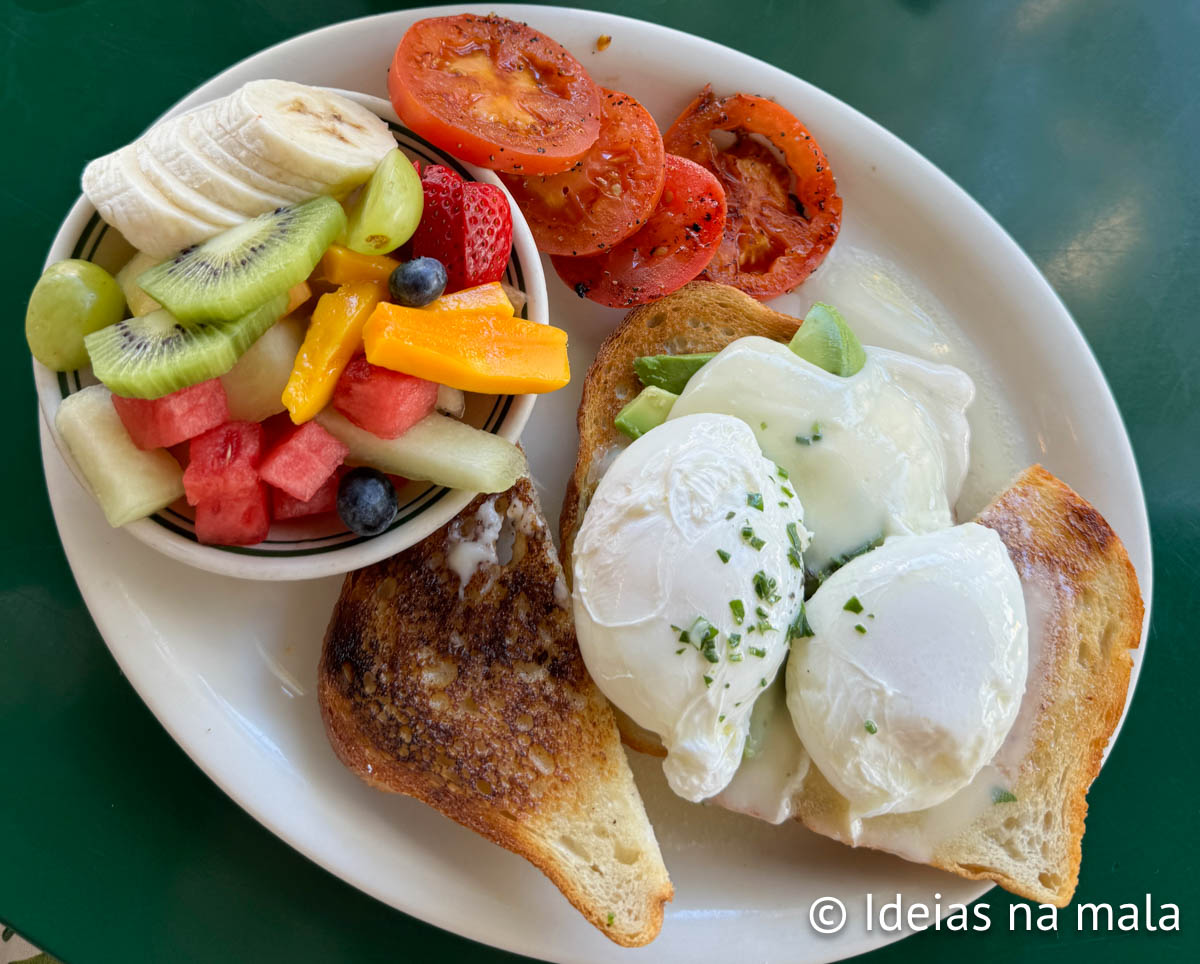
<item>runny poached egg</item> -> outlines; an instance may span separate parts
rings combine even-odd
[[[803,600],[802,550],[807,541],[800,501],[779,468],[762,453],[752,431],[741,420],[720,414],[698,414],[661,424],[623,450],[603,476],[586,511],[573,548],[573,597],[578,641],[589,672],[606,696],[637,723],[659,735],[667,751],[663,772],[674,792],[693,802],[713,796],[726,786],[741,760],[754,702],[773,678],[788,653],[789,627]]]

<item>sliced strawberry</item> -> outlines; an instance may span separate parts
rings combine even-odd
[[[513,227],[510,209],[503,191],[498,186],[482,183],[469,183],[464,186],[463,201],[467,224],[465,261],[466,277],[462,288],[499,281],[502,277],[512,248]]]
[[[512,219],[505,194],[494,185],[464,181],[456,172],[442,165],[429,165],[421,174],[424,196],[424,209],[420,224],[411,242],[413,257],[432,257],[442,262],[447,272],[447,292],[500,280],[510,255],[512,240]]]

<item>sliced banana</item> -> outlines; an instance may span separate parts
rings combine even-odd
[[[259,190],[284,197],[290,203],[307,200],[314,196],[313,192],[280,181],[255,167],[247,165],[231,154],[214,138],[212,132],[216,127],[215,122],[211,116],[223,102],[216,102],[203,110],[187,116],[186,131],[190,141],[198,153],[229,174],[232,178],[242,181]]]
[[[248,218],[290,204],[292,199],[260,188],[228,171],[207,156],[193,143],[189,129],[189,115],[183,115],[156,125],[142,138],[147,147],[168,171],[189,187],[213,201]]]
[[[317,181],[335,194],[343,192],[367,181],[384,155],[396,145],[386,123],[365,108],[340,95],[317,88],[281,80],[250,81],[228,100],[222,119],[229,136],[259,157],[270,159],[294,174]]]
[[[160,193],[178,207],[206,221],[226,227],[231,227],[248,219],[240,213],[226,208],[193,189],[167,170],[148,147],[145,136],[134,143],[135,154],[140,171]]]
[[[243,124],[238,118],[245,116],[243,110],[235,104],[241,93],[240,89],[228,98],[219,102],[210,116],[213,125],[210,129],[213,138],[230,154],[246,165],[254,168],[274,179],[304,191],[309,197],[330,192],[330,186],[324,181],[315,179],[300,172],[294,162],[294,156],[287,154],[261,154],[248,145],[239,135]]]
[[[135,145],[130,145],[118,151],[92,161],[85,169],[82,180],[83,190],[103,219],[118,230],[136,248],[158,257],[168,257],[181,249],[200,242],[221,232],[224,228],[202,219],[183,210],[162,195],[139,169]]]

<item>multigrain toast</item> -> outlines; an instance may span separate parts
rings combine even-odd
[[[403,553],[347,576],[327,633],[319,669],[318,698],[330,743],[345,765],[376,788],[415,797],[539,867],[590,922],[619,945],[640,946],[656,937],[673,890],[626,759],[609,706],[588,675],[578,649],[562,572],[531,481],[526,476],[504,494],[477,497],[454,522]]]
[[[813,767],[794,801],[797,817],[812,829],[845,842],[895,852],[972,879],[990,879],[1023,896],[1061,906],[1069,902],[1077,882],[1088,787],[1097,774],[1103,752],[1124,708],[1132,662],[1129,652],[1138,646],[1144,609],[1136,577],[1123,545],[1096,510],[1048,471],[1034,465],[977,518],[1000,533],[1021,578],[1031,622],[1031,664],[1020,718],[1000,756],[1014,775],[1013,800],[985,808],[981,816],[940,839],[925,852],[912,841],[929,838],[917,815],[889,815],[850,826],[847,803]],[[605,341],[585,380],[578,418],[580,448],[561,514],[562,559],[569,578],[574,539],[598,480],[626,440],[612,425],[617,411],[641,389],[631,363],[637,356],[718,351],[734,339],[755,334],[786,343],[800,323],[732,289],[708,282],[694,282],[665,298],[632,311]],[[625,743],[642,752],[664,755],[658,737],[616,712]]]

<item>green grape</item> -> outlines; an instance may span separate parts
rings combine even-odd
[[[50,266],[36,284],[27,308],[25,327],[29,347],[37,360],[55,371],[69,371],[87,366],[90,360],[84,344],[84,336],[120,321],[125,315],[125,301],[123,292],[113,276],[96,264],[72,258]]]
[[[349,214],[346,230],[339,240],[343,245],[360,254],[371,255],[386,254],[408,241],[416,230],[423,211],[423,191],[420,179],[412,163],[401,150],[395,149],[384,156]]]

